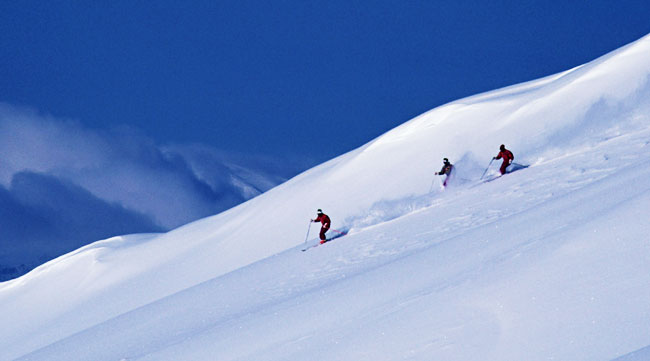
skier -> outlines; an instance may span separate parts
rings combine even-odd
[[[322,224],[319,237],[320,237],[320,244],[322,244],[326,242],[326,238],[325,233],[329,230],[331,223],[330,219],[326,214],[325,215],[321,209],[317,209],[317,218],[310,221],[315,222],[321,222]]]
[[[452,173],[453,167],[453,165],[449,162],[448,158],[443,158],[443,165],[440,171],[435,173],[435,175],[446,175],[446,177],[443,183],[443,186],[446,187],[448,182],[450,179]]]
[[[496,157],[493,157],[493,159],[502,159],[503,157],[503,162],[500,168],[501,175],[504,175],[506,172],[506,168],[511,164],[514,159],[514,157],[513,153],[505,148],[505,145],[502,144],[500,147],[500,151]]]

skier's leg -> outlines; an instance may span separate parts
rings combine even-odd
[[[326,239],[325,232],[326,234],[327,230],[326,228],[322,227],[319,235],[321,242],[324,242]]]

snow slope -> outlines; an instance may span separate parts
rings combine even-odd
[[[258,197],[228,211],[163,234],[124,236],[98,242],[52,261],[18,279],[0,284],[0,359],[51,360],[378,360],[585,360],[642,359],[650,345],[650,274],[646,272],[650,259],[648,208],[650,195],[650,35],[581,67],[553,76],[456,101],[423,114],[358,149],[312,169]],[[351,228],[350,235],[300,253],[315,208],[323,208],[333,219],[333,228]],[[516,162],[532,166],[487,183],[476,182],[502,142],[515,152]],[[457,184],[446,190],[430,192],[433,172],[438,169],[444,156],[457,165]]]

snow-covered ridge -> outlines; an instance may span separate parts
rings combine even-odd
[[[250,201],[225,212],[160,235],[114,238],[52,261],[20,279],[0,284],[0,323],[15,326],[0,333],[1,347],[11,359],[36,351],[26,359],[68,358],[77,359],[210,359],[305,359],[315,354],[321,359],[418,359],[473,360],[480,356],[487,360],[520,359],[524,351],[532,352],[532,359],[612,359],[650,345],[650,340],[640,332],[650,320],[649,289],[630,287],[649,282],[647,274],[626,275],[649,258],[642,236],[649,226],[624,219],[648,211],[650,166],[650,35],[581,67],[550,77],[467,98],[436,108],[398,127],[362,147],[312,169]],[[333,219],[333,228],[351,228],[350,235],[306,253],[298,252],[316,208],[323,208]],[[475,183],[502,142],[515,152],[515,161],[533,166],[484,185]],[[439,168],[442,157],[449,157],[465,182],[442,193],[430,193],[433,172]],[[629,297],[624,309],[617,306],[618,295]],[[608,268],[597,267],[609,255]],[[574,325],[558,333],[558,325]],[[615,341],[601,343],[601,334]],[[597,270],[595,277],[580,277]],[[44,310],[41,300],[52,305]]]
[[[254,197],[279,184],[306,167],[303,162],[296,164],[264,155],[249,155],[226,152],[204,145],[161,145],[134,130],[118,128],[107,130],[92,129],[78,122],[57,118],[32,110],[0,103],[0,229],[0,281],[16,278],[43,263],[95,241],[119,234],[165,232],[184,224],[223,211]]]

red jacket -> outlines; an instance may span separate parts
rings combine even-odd
[[[499,152],[499,153],[496,158],[496,159],[500,159],[502,158],[504,159],[504,163],[509,164],[514,160],[514,156],[512,152],[506,149],[502,150],[504,151]]]
[[[326,214],[322,213],[319,215],[318,215],[314,222],[320,222],[322,223],[322,227],[325,228],[329,229],[331,221],[329,217]]]

